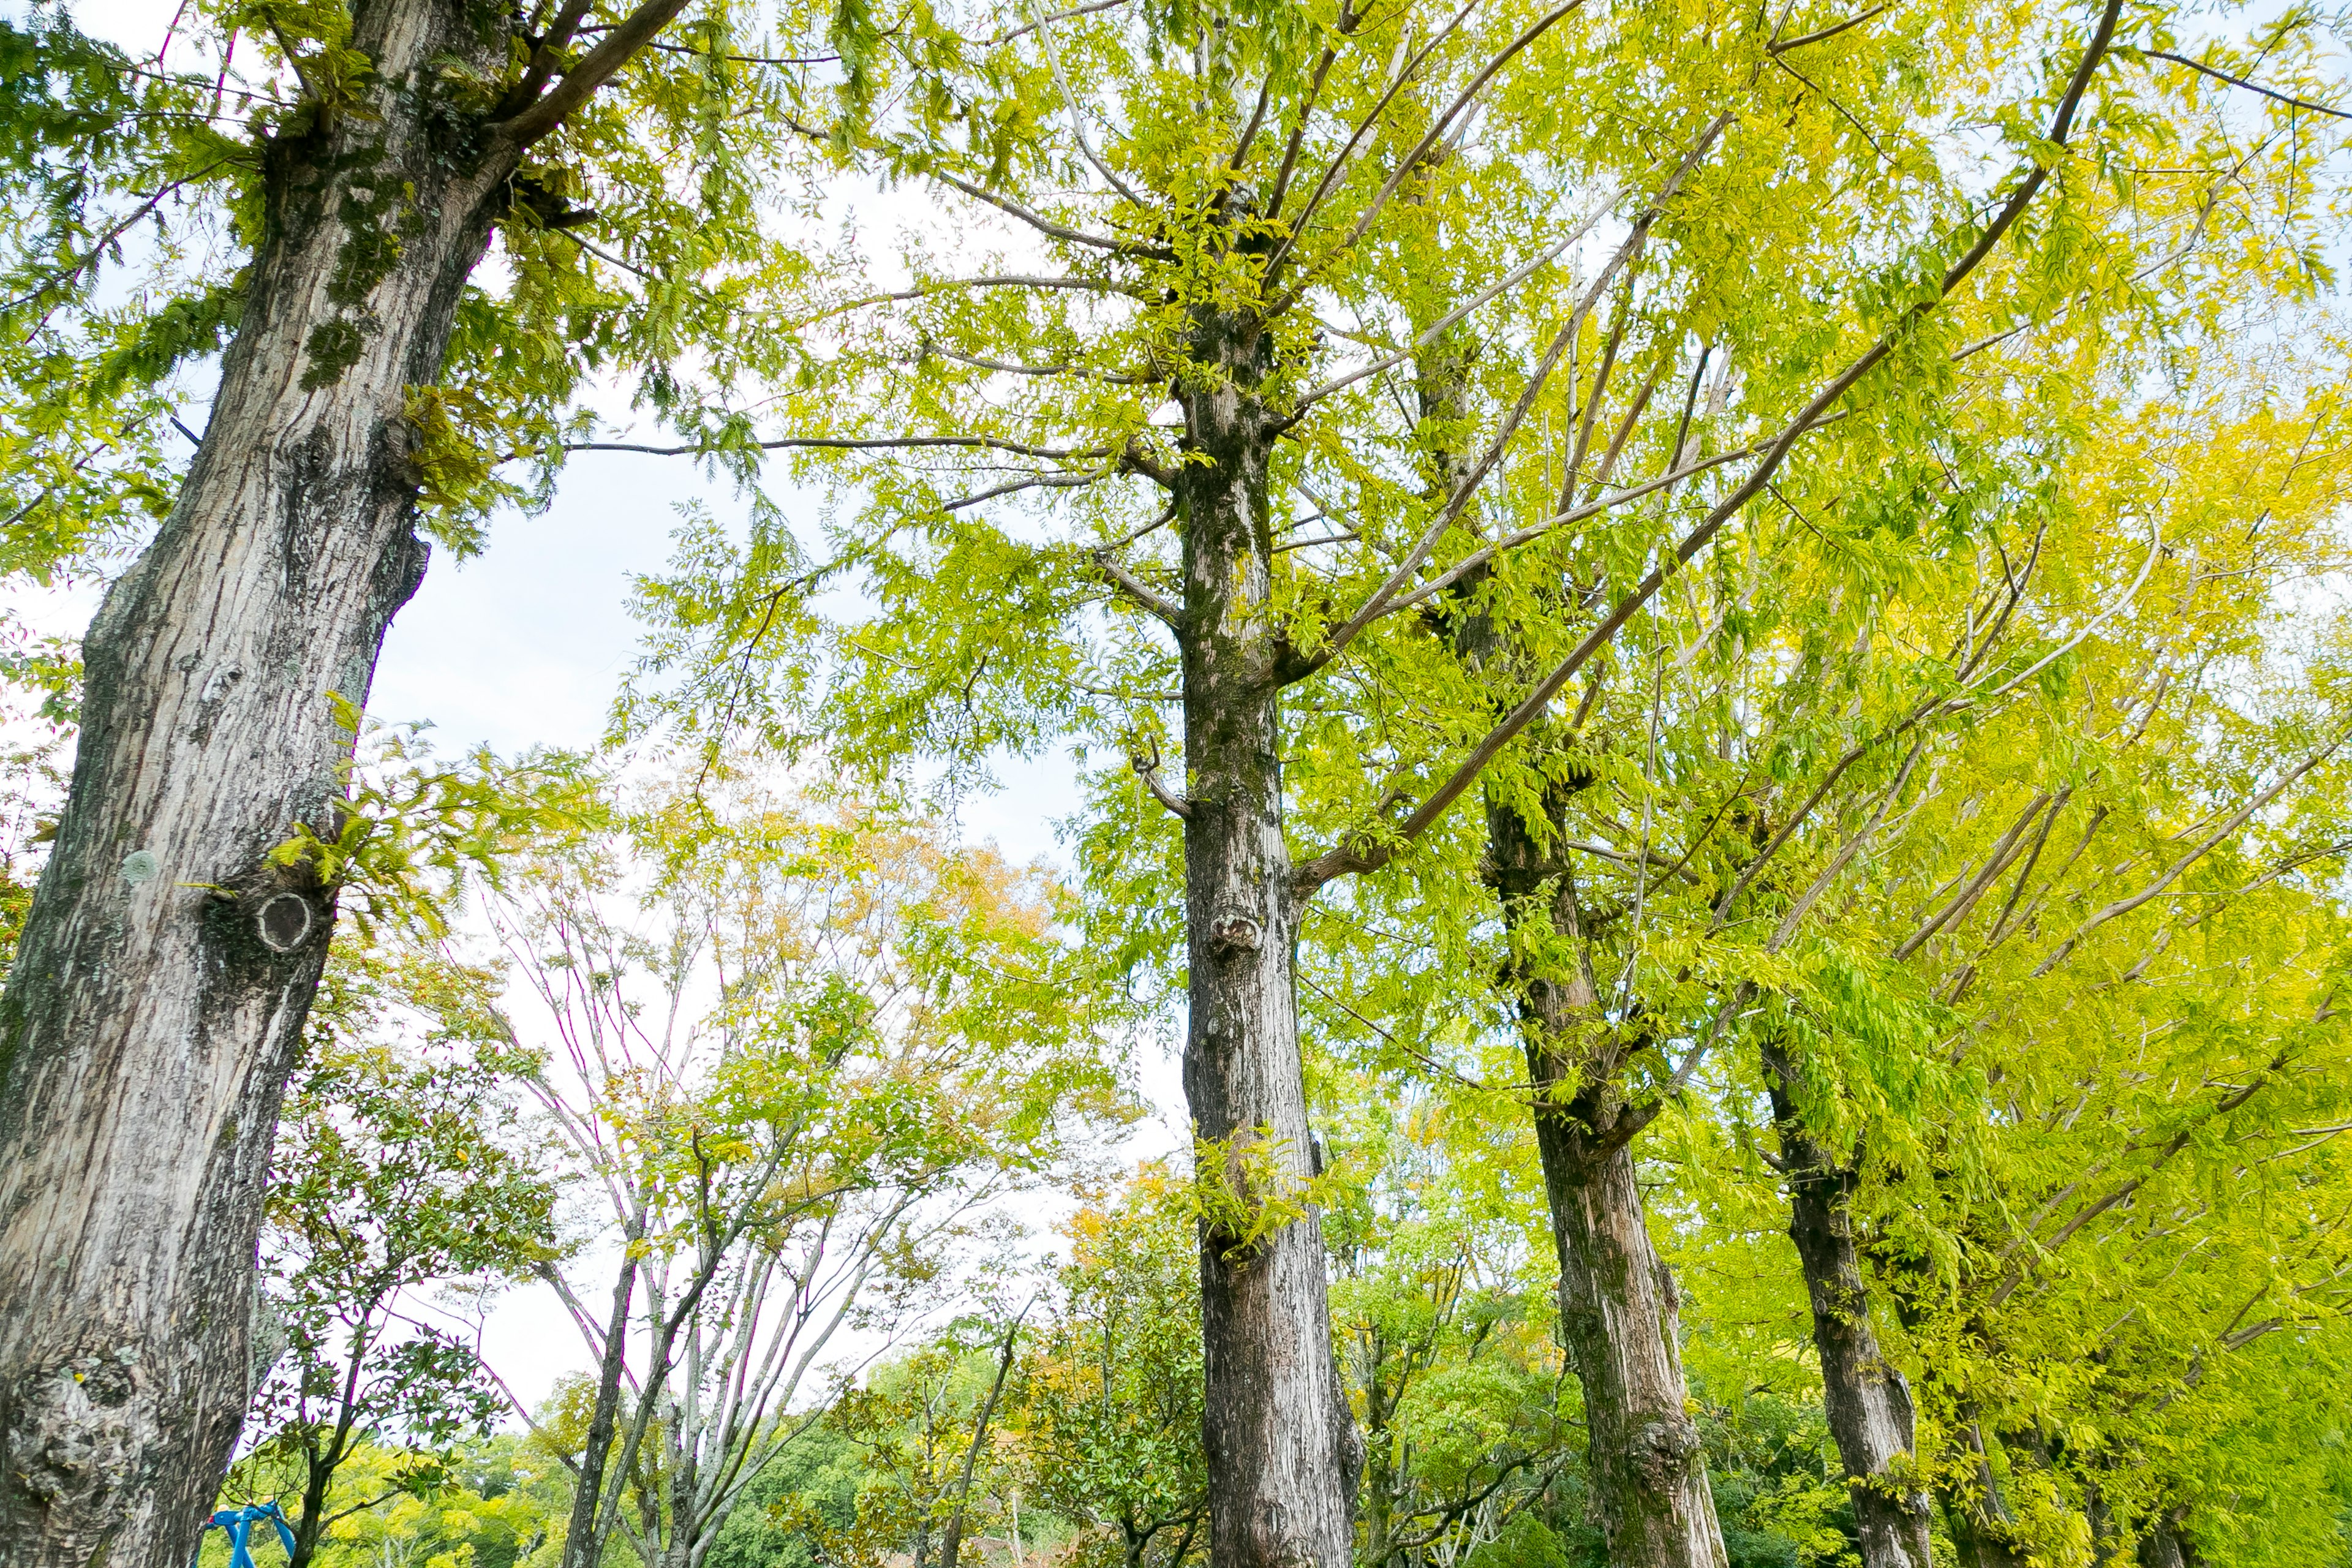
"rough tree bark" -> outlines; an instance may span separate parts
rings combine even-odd
[[[1670,1270],[1654,1253],[1635,1175],[1631,1141],[1649,1118],[1625,1101],[1611,1063],[1574,1051],[1573,1045],[1593,1024],[1597,1000],[1588,976],[1530,979],[1523,987],[1522,1025],[1535,1095],[1534,1124],[1560,1274],[1560,1336],[1583,1390],[1594,1510],[1617,1568],[1721,1568],[1727,1560],[1679,1357],[1678,1295]]]
[[[2013,1521],[1985,1448],[1979,1426],[1973,1419],[1961,1422],[1958,1434],[1969,1456],[1965,1475],[1937,1487],[1959,1562],[1966,1568],[2026,1568],[2028,1557],[2016,1542]]]
[[[625,1237],[624,1257],[605,1331],[590,1416],[574,1479],[572,1501],[561,1559],[561,1568],[593,1568],[601,1555],[602,1540],[597,1522],[604,1500],[605,1475],[617,1432],[620,1392],[625,1371],[627,1340],[637,1268],[626,1249],[638,1239],[633,1233]]]
[[[357,6],[351,44],[374,64],[351,104],[313,104],[262,149],[266,229],[205,434],[176,505],[152,544],[109,594],[88,635],[82,727],[71,789],[0,1008],[0,1563],[9,1568],[92,1568],[112,1562],[175,1568],[188,1560],[243,1415],[259,1203],[280,1093],[325,957],[335,895],[304,868],[272,867],[267,856],[299,821],[331,835],[352,735],[337,721],[330,694],[363,701],[386,625],[422,577],[407,388],[438,377],[461,289],[509,200],[522,147],[601,80],[583,63],[521,122],[465,100],[464,76],[497,80],[509,59],[507,8],[464,0],[377,0]],[[656,27],[679,7],[672,3],[635,18]],[[604,75],[625,54],[598,47]]]
[[[1593,1508],[1617,1568],[1721,1568],[1727,1559],[1680,1361],[1677,1289],[1649,1236],[1630,1145],[1654,1110],[1629,1104],[1616,1078],[1628,1052],[1621,1032],[1601,1022],[1573,881],[1566,868],[1552,864],[1514,806],[1495,801],[1488,807],[1488,874],[1516,918],[1542,917],[1579,953],[1580,966],[1567,976],[1514,973],[1521,996],[1521,1028],[1534,1092],[1533,1119],[1559,1272],[1561,1341],[1584,1393]],[[1565,800],[1553,801],[1554,828]]]
[[[1181,655],[1188,803],[1184,826],[1190,1016],[1182,1077],[1197,1136],[1225,1150],[1225,1176],[1248,1202],[1285,1201],[1288,1194],[1252,1189],[1244,1159],[1267,1159],[1260,1184],[1296,1187],[1313,1174],[1293,978],[1300,907],[1285,838],[1278,727],[1281,641],[1272,598],[1267,465],[1277,423],[1257,397],[1273,339],[1252,315],[1202,305],[1190,324],[1190,364],[1175,393],[1185,414],[1185,459],[1173,479],[1182,530],[1183,600],[1173,617]],[[1244,1249],[1204,1226],[1202,1265],[1211,1560],[1221,1568],[1346,1568],[1351,1550],[1350,1496],[1357,1445],[1330,1342],[1321,1222],[1312,1209]]]
[[[1808,1289],[1829,1423],[1848,1479],[1864,1568],[1929,1568],[1932,1510],[1916,1463],[1916,1415],[1908,1382],[1882,1352],[1871,1321],[1869,1295],[1851,1221],[1851,1202],[1860,1176],[1855,1163],[1841,1163],[1814,1138],[1792,1091],[1795,1071],[1782,1043],[1769,1039],[1760,1047],[1790,1204],[1790,1231]]]
[[[2136,1553],[2140,1568],[2200,1568],[2203,1560],[2183,1530],[2183,1512],[2176,1510],[2159,1518],[2137,1543]]]
[[[1625,1054],[1596,1037],[1597,997],[1589,972],[1562,980],[1515,966],[1505,980],[1520,989],[1523,1040],[1535,1089],[1534,1121],[1559,1273],[1561,1341],[1584,1396],[1591,1494],[1612,1563],[1622,1568],[1721,1568],[1727,1559],[1679,1359],[1678,1297],[1670,1271],[1654,1251],[1634,1171],[1631,1141],[1654,1112],[1627,1104],[1615,1077]],[[1542,918],[1581,955],[1586,952],[1573,880],[1549,855],[1515,807],[1489,799],[1486,877],[1514,919]],[[1507,658],[1507,641],[1489,616],[1474,606],[1486,574],[1465,578],[1447,630],[1456,653],[1475,667]],[[1465,367],[1443,344],[1419,360],[1418,392],[1423,420],[1460,421]],[[1442,494],[1460,488],[1467,467],[1461,455],[1440,451],[1433,459]],[[1548,804],[1553,838],[1559,837],[1568,799],[1558,794]]]

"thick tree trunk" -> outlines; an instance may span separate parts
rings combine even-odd
[[[1535,1126],[1559,1264],[1562,1340],[1585,1400],[1592,1494],[1612,1568],[1721,1568],[1727,1561],[1696,1430],[1686,1411],[1686,1387],[1678,1355],[1678,1293],[1648,1234],[1628,1137],[1596,1132],[1582,1114],[1594,1109],[1581,1093],[1565,1107],[1538,1104]],[[1545,1058],[1529,1050],[1538,1084],[1548,1081]]]
[[[1931,1507],[1916,1459],[1916,1415],[1908,1383],[1883,1354],[1871,1321],[1869,1297],[1852,1226],[1850,1204],[1859,1178],[1855,1167],[1836,1161],[1813,1137],[1791,1092],[1793,1068],[1780,1044],[1768,1041],[1761,1050],[1790,1202],[1790,1235],[1796,1247],[1808,1289],[1828,1421],[1848,1479],[1864,1568],[1930,1568]]]
[[[305,870],[267,862],[298,821],[331,835],[351,741],[329,699],[364,700],[385,626],[418,584],[426,552],[415,536],[404,389],[438,375],[462,283],[484,250],[503,181],[463,135],[449,62],[492,73],[506,62],[503,11],[449,0],[380,0],[360,8],[352,44],[376,65],[362,105],[314,116],[266,150],[268,229],[203,443],[175,508],[150,549],[110,591],[87,637],[83,723],[70,795],[0,1008],[0,1563],[15,1568],[185,1563],[243,1415],[259,1203],[279,1095],[326,953],[334,896]]]
[[[1186,459],[1176,479],[1183,531],[1182,659],[1189,812],[1185,826],[1190,1019],[1183,1075],[1196,1136],[1223,1149],[1223,1179],[1246,1205],[1287,1205],[1312,1173],[1293,973],[1299,910],[1284,831],[1277,709],[1279,636],[1272,604],[1266,486],[1273,423],[1255,395],[1271,342],[1254,321],[1202,308],[1192,323],[1195,366],[1178,393],[1187,415]],[[1227,1230],[1203,1226],[1202,1260],[1210,1552],[1216,1568],[1346,1568],[1351,1552],[1350,1499],[1356,1443],[1331,1345],[1320,1218],[1311,1208],[1244,1246]]]

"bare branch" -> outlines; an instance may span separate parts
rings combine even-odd
[[[1175,816],[1187,821],[1192,819],[1193,812],[1191,803],[1171,791],[1158,772],[1160,762],[1156,749],[1150,756],[1139,750],[1131,755],[1130,762],[1134,771],[1154,798]]]
[[[1462,319],[1524,280],[1584,237],[1607,215],[1605,205],[1568,235],[1438,320],[1405,348],[1309,390],[1297,400],[1297,407],[1302,410],[1357,382],[1383,372],[1403,363]]]
[[[1141,582],[1115,560],[1107,547],[1091,552],[1091,558],[1106,576],[1137,604],[1172,627],[1181,624],[1183,613],[1181,606]]]
[[[2137,892],[2114,901],[2089,917],[2031,973],[2035,979],[2046,974],[2069,955],[2087,935],[2102,924],[2137,910],[2162,893],[2189,868],[2241,826],[2352,739],[2352,729],[2347,729],[2244,804]]]
[[[1768,42],[1768,51],[1775,56],[1826,40],[1869,21],[1892,8],[1892,0],[1887,1],[1846,20],[1790,40]]]
[[[1011,215],[1049,237],[1108,251],[1116,255],[1160,260],[1173,260],[1174,253],[1167,247],[1142,246],[1085,232],[1054,221],[1023,205],[940,170],[926,170],[927,174],[954,189]]]
[[[863,438],[839,437],[804,437],[761,440],[747,444],[759,449],[873,450],[937,448],[986,449],[1048,460],[1079,459],[1107,456],[1102,449],[1047,448],[986,437],[907,437]],[[631,442],[564,442],[559,449],[569,451],[617,451],[662,456],[722,456],[729,448],[702,444],[659,447]]]
[[[997,47],[1055,22],[1097,13],[1128,4],[1129,0],[1093,0],[1093,3],[1050,14],[987,39],[983,47]]]
[[[2263,97],[2294,107],[2342,119],[2352,119],[2352,114],[2341,110],[2288,95],[2262,86],[2248,79],[2231,75],[2210,66],[2178,54],[2158,50],[2145,50],[2148,58],[2163,59],[2224,83],[2252,91]]]

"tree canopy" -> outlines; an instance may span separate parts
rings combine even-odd
[[[299,1562],[1087,1563],[1138,1568],[2323,1565],[2352,1555],[2347,783],[2352,781],[2352,360],[2340,313],[2347,17],[2305,5],[1134,0],[185,0],[149,54],[42,0],[0,28],[0,573],[16,591],[105,584],[83,641],[0,625],[13,761],[0,853],[0,1564],[183,1560],[215,1482],[288,1504]],[[642,640],[607,652],[608,732],[587,751],[443,756],[367,710],[383,635],[425,571],[576,495],[594,451],[670,462],[680,502],[667,567],[628,585]],[[963,825],[1010,767],[1059,770],[1073,803],[1054,862],[1020,866]],[[568,1382],[521,1396],[478,1327],[488,1302],[530,1300],[579,1344]],[[1165,1055],[1181,1077],[1173,1148],[1134,1132]]]

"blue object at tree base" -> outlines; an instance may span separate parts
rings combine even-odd
[[[231,1544],[230,1568],[257,1568],[247,1544],[252,1526],[265,1519],[273,1521],[289,1560],[295,1552],[295,1540],[288,1521],[276,1503],[266,1505],[249,1505],[238,1510],[224,1510],[212,1514],[204,1529],[220,1528],[227,1532]],[[201,1536],[197,1559],[192,1560],[191,1568],[201,1559]]]

